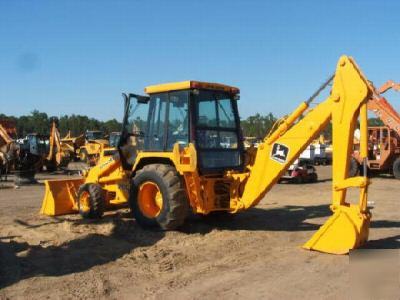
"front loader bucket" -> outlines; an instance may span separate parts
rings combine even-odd
[[[77,179],[55,180],[45,180],[45,193],[41,208],[40,213],[45,215],[52,216],[74,213],[78,211],[75,206],[75,201],[79,187],[84,183],[84,178],[79,178]]]
[[[361,213],[358,205],[351,205],[347,206],[341,205],[336,209],[334,210],[334,214],[326,221],[312,237],[308,242],[303,245],[303,248],[333,254],[347,254],[352,249],[358,248],[367,241],[369,232],[369,227],[371,215],[367,212]]]

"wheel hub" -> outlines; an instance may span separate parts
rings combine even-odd
[[[79,207],[81,211],[85,213],[89,211],[90,211],[90,195],[87,191],[83,191],[79,199]]]
[[[162,195],[158,187],[155,183],[149,181],[144,183],[139,187],[138,200],[139,208],[144,215],[149,218],[153,218],[157,217],[160,213],[163,205]]]

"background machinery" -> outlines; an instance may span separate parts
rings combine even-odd
[[[75,161],[79,160],[79,150],[85,143],[85,138],[83,134],[79,135],[80,136],[73,137],[69,131],[68,133],[65,137],[61,138],[60,143],[63,150],[66,154],[65,156],[69,156],[71,161]]]
[[[85,138],[85,143],[79,148],[78,155],[81,161],[85,162],[91,166],[95,165],[98,161],[101,151],[109,145],[109,141],[105,137],[104,133],[101,131],[86,131],[84,136]]]
[[[400,90],[400,84],[396,84],[392,81],[388,81],[374,93],[372,97],[368,102],[368,109],[371,111],[383,122],[384,126],[374,126],[368,127],[368,169],[373,172],[378,173],[386,173],[393,174],[395,178],[400,179],[400,116],[390,103],[382,96],[382,94],[392,88],[395,90]],[[362,157],[361,159],[357,138],[356,141],[350,168],[350,175],[354,176],[361,172],[362,174]]]
[[[58,120],[54,116],[51,120],[50,131],[49,135],[42,135],[35,133],[28,134],[25,138],[18,140],[22,154],[30,158],[26,160],[26,164],[31,165],[31,167],[38,171],[44,168],[48,171],[52,172],[57,170],[58,168],[67,166],[68,162],[73,159],[73,154],[68,144],[64,143],[60,136],[58,128]]]
[[[41,212],[48,215],[55,215],[78,212],[87,217],[100,217],[108,204],[129,201],[133,215],[138,223],[145,227],[156,227],[166,230],[172,230],[183,224],[190,208],[196,214],[208,214],[215,211],[235,213],[248,209],[258,204],[300,154],[321,132],[331,120],[333,129],[333,184],[331,209],[334,213],[303,247],[329,253],[342,254],[360,246],[367,240],[371,215],[367,207],[367,190],[369,183],[367,176],[348,178],[348,172],[355,128],[360,120],[360,153],[366,167],[367,147],[367,102],[375,90],[351,58],[344,56],[339,60],[335,74],[307,101],[300,104],[280,125],[276,130],[265,138],[255,151],[246,154],[242,141],[237,103],[240,89],[220,84],[189,81],[151,86],[144,90],[149,96],[125,95],[125,111],[122,134],[117,153],[109,157],[102,157],[97,165],[88,171],[82,179],[46,181],[46,190]],[[322,90],[333,81],[332,90],[327,99],[311,109],[310,104]],[[346,202],[346,191],[350,188],[359,188],[359,198],[356,204]]]
[[[314,166],[314,162],[312,160],[301,158],[299,158],[292,164],[281,178],[279,182],[283,182],[286,181],[292,183],[300,184],[305,183],[314,183],[318,181],[318,177],[317,172]]]
[[[43,167],[50,171],[54,171],[52,162],[46,160],[49,150],[49,136],[35,133],[31,133],[26,135],[23,139],[19,139],[17,140],[19,151],[18,159],[16,160],[15,173],[16,177],[15,182],[17,185],[26,184],[36,183],[35,174],[43,169]]]
[[[46,156],[45,161],[46,166],[47,170],[51,171],[55,171],[59,168],[66,167],[70,161],[75,160],[75,148],[76,139],[68,139],[60,137],[60,133],[58,129],[58,121],[56,118],[52,118],[51,125],[49,140],[49,149]]]
[[[10,125],[2,122],[0,125],[0,182],[3,178],[7,181],[7,175],[13,166],[18,155],[18,148],[16,143],[12,136],[16,131],[14,126],[5,126]],[[1,124],[5,124],[4,126]]]

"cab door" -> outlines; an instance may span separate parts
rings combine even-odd
[[[148,125],[148,131],[145,137],[145,151],[160,152],[168,152],[172,151],[174,145],[177,143],[182,146],[187,146],[189,142],[189,90],[181,90],[154,94],[150,95]]]

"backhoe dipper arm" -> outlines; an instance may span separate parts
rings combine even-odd
[[[303,102],[278,128],[272,135],[264,139],[264,142],[259,145],[253,164],[248,166],[249,172],[247,177],[241,179],[243,192],[238,201],[238,210],[248,208],[256,205],[279,179],[300,154],[320,133],[331,120],[332,122],[333,134],[333,196],[331,209],[335,211],[338,207],[344,206],[348,207],[352,206],[345,203],[346,191],[347,187],[360,187],[360,203],[355,209],[362,214],[366,209],[366,197],[368,181],[366,177],[360,177],[348,178],[348,171],[353,143],[353,136],[357,121],[360,115],[361,135],[360,148],[362,157],[367,158],[367,110],[366,105],[373,88],[363,75],[357,65],[350,57],[342,56],[339,61],[333,80],[333,86],[329,97],[313,109],[309,110],[302,119],[298,119],[309,107],[308,102]],[[328,251],[322,250],[320,251],[338,253],[346,250],[338,249]]]
[[[50,133],[50,139],[49,143],[50,145],[50,149],[48,155],[46,159],[50,161],[56,160],[54,161],[58,164],[62,163],[61,162],[61,145],[60,134],[55,121],[54,119],[52,122]]]

